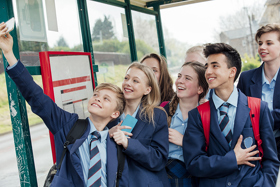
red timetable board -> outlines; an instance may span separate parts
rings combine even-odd
[[[91,54],[86,52],[67,52],[47,51],[45,52],[39,52],[44,93],[50,97],[59,107],[69,112],[78,114],[80,119],[84,119],[88,117],[89,113],[87,109],[87,104],[90,97],[92,97],[94,88],[95,88],[94,81],[94,77],[91,56]],[[53,162],[56,163],[54,139],[50,131],[50,138],[53,158]]]

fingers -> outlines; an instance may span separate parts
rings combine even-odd
[[[128,132],[126,132],[124,131],[123,133],[128,136],[133,136],[133,134]]]
[[[2,31],[6,26],[6,25],[3,21],[0,25],[0,31]]]
[[[237,142],[235,147],[238,147],[236,146],[241,147],[242,139],[243,141],[243,136],[241,134]]]
[[[255,165],[247,161],[248,162],[246,162],[243,164],[247,165],[251,167],[255,167]]]
[[[250,152],[253,151],[256,147],[256,145],[254,145],[244,150],[248,151],[246,152]]]
[[[117,126],[121,126],[121,125],[123,121],[122,119],[118,125],[117,123]]]
[[[259,153],[259,151],[258,150],[248,153],[248,157],[252,157]]]
[[[131,127],[127,126],[119,126],[118,129],[133,129]]]

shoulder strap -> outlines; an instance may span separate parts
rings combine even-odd
[[[124,168],[125,160],[125,156],[123,152],[122,151],[122,147],[121,145],[117,145],[117,151],[118,163],[117,176],[116,183],[116,187],[119,187],[119,179],[122,177],[122,173]]]
[[[260,157],[263,157],[263,150],[261,144],[262,144],[262,140],[260,138],[259,127],[260,111],[261,99],[252,97],[247,97],[248,101],[248,105],[251,110],[250,111],[250,117],[252,125],[254,136],[258,146],[259,152]],[[260,161],[261,163],[261,160]]]
[[[168,101],[164,101],[159,105],[162,107],[163,107],[170,102]]]
[[[204,132],[205,140],[206,145],[205,150],[207,152],[209,146],[210,132],[210,104],[208,100],[207,102],[206,102],[202,104],[197,107],[199,113],[201,117],[201,120]]]
[[[60,161],[57,167],[57,169],[60,169],[61,164],[63,159],[65,155],[67,150],[67,146],[70,144],[72,144],[83,135],[87,128],[88,124],[88,123],[87,119],[78,119],[72,127],[66,137],[66,140],[64,144],[64,149],[62,154],[61,157]]]

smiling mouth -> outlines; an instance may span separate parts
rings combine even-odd
[[[101,106],[95,103],[94,103],[90,105],[95,106],[101,108],[103,108]]]
[[[124,91],[127,92],[133,92],[133,90],[126,88],[124,88]]]
[[[179,90],[184,90],[186,89],[180,86],[176,88]]]

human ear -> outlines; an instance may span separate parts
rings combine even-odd
[[[146,92],[145,90],[144,95],[148,95],[151,91],[152,90],[151,86],[149,86],[146,88]]]
[[[236,74],[237,70],[237,68],[235,67],[231,67],[230,70],[230,76],[229,74],[230,78],[233,77],[234,78]]]
[[[200,86],[199,85],[198,91],[198,95],[201,95],[199,94],[203,93],[203,88]]]
[[[120,116],[120,112],[118,111],[116,111],[112,113],[111,116],[114,120],[115,119],[119,117]]]

